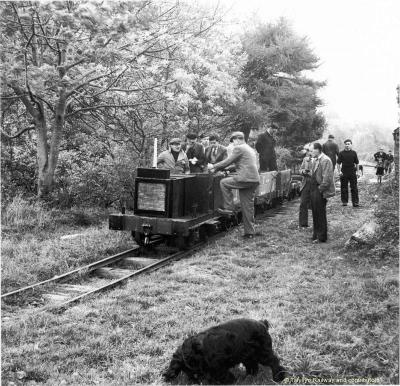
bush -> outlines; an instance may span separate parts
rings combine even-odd
[[[398,257],[399,224],[399,215],[398,182],[393,178],[377,188],[373,187],[378,190],[376,192],[380,195],[377,207],[374,213],[376,221],[379,225],[379,230],[376,236],[377,241],[373,248],[368,251],[368,255],[381,258],[388,257]]]
[[[45,228],[52,218],[50,213],[41,202],[25,199],[21,194],[17,194],[2,210],[1,217],[3,226],[13,227],[19,230],[26,228]]]
[[[284,147],[277,146],[275,149],[277,160],[277,162],[278,170],[282,170],[290,168],[293,161],[293,158],[291,153],[290,150]]]

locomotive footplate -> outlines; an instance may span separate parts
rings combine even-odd
[[[142,233],[144,227],[151,229],[151,234],[168,235],[174,235],[178,234],[184,236],[188,236],[191,230],[198,227],[216,216],[211,212],[211,213],[200,215],[194,218],[190,217],[171,218],[153,217],[147,217],[135,215],[123,214],[114,214],[109,216],[109,229],[127,231],[132,231]]]

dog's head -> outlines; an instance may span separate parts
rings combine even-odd
[[[182,347],[182,356],[185,367],[193,374],[202,374],[204,367],[204,360],[202,348],[202,343],[198,336],[193,336],[188,338],[183,342]]]

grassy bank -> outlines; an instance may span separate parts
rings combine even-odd
[[[17,196],[12,203],[2,210],[2,243],[1,247],[2,265],[2,289],[3,293],[46,279],[83,265],[126,249],[136,244],[126,232],[108,231],[107,212],[93,209],[51,210],[36,202],[29,202]]]
[[[369,191],[365,184],[360,188],[362,208],[342,207],[337,196],[328,204],[329,243],[315,245],[310,243],[311,230],[301,231],[297,229],[298,203],[293,204],[285,214],[267,220],[258,226],[265,236],[258,239],[244,242],[237,230],[188,259],[128,283],[124,288],[117,289],[72,308],[60,315],[45,314],[39,317],[3,324],[2,335],[3,351],[2,362],[3,382],[19,380],[39,384],[103,385],[158,384],[162,382],[160,373],[167,365],[172,353],[188,334],[229,319],[243,317],[270,320],[274,348],[293,376],[309,378],[314,377],[341,378],[370,378],[373,383],[398,384],[398,308],[387,306],[398,302],[398,255],[368,255],[365,249],[345,249],[344,245],[347,239],[374,214],[384,197],[374,198]],[[263,367],[257,376],[247,376],[239,369],[235,370],[239,384],[261,384],[272,383],[269,369]],[[177,382],[183,384],[188,380],[181,375]]]

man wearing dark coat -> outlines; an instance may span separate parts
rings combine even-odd
[[[378,159],[381,159],[384,163],[387,157],[387,154],[384,152],[382,147],[381,147],[378,152],[375,153],[374,156],[375,161],[378,161]]]
[[[339,156],[339,149],[338,144],[334,141],[334,137],[331,133],[328,137],[328,141],[323,144],[322,147],[322,151],[331,159],[333,166],[334,170],[336,165],[337,159],[338,154]]]
[[[267,130],[265,132],[259,135],[255,144],[255,147],[259,155],[260,172],[265,171],[272,171],[277,170],[277,166],[275,150],[275,141],[271,134]]]
[[[359,207],[359,196],[358,192],[357,181],[359,166],[359,162],[357,154],[352,148],[352,141],[348,139],[344,141],[345,146],[344,150],[340,152],[338,157],[337,162],[338,171],[340,176],[341,192],[341,200],[343,206],[347,206],[348,202],[348,186],[350,182],[351,198],[353,207]]]
[[[201,144],[197,142],[197,135],[193,133],[190,133],[186,135],[187,141],[186,154],[189,161],[190,173],[202,173],[205,166],[205,158],[204,149]]]
[[[227,158],[227,151],[226,147],[218,143],[218,137],[212,134],[209,138],[209,145],[205,150],[205,155],[206,163],[209,164],[214,164],[219,162]]]

